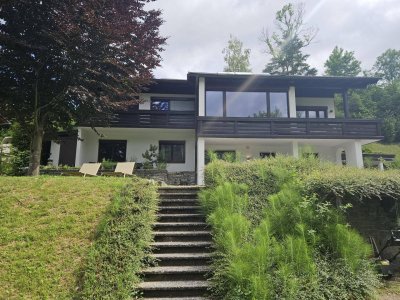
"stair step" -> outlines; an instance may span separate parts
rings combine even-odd
[[[154,224],[154,230],[159,232],[164,231],[175,231],[173,230],[182,231],[191,231],[204,230],[209,228],[208,224],[204,222],[158,222]]]
[[[158,215],[157,213],[158,221],[165,222],[194,222],[203,221],[206,219],[205,218],[204,214],[194,213],[188,214],[190,213],[176,214],[167,214],[159,213]]]
[[[199,201],[196,199],[164,199],[159,201],[159,207],[163,207],[168,206],[172,207],[175,206],[198,206],[202,207],[199,205]]]
[[[198,206],[160,206],[158,210],[158,212],[163,213],[175,214],[182,213],[196,213],[200,211],[202,207]]]
[[[160,242],[187,241],[211,241],[212,239],[211,232],[209,231],[163,231],[159,232],[154,232],[154,237],[156,242]]]
[[[185,242],[152,242],[153,249],[153,253],[157,254],[162,253],[207,253],[211,251],[212,242],[207,241],[189,241]]]
[[[184,297],[182,296],[191,297],[202,297],[206,293],[209,286],[208,282],[204,280],[185,280],[183,281],[161,281],[143,282],[139,284],[139,287],[143,293],[144,298],[155,297],[168,297],[169,299],[172,297]]]
[[[213,257],[214,256],[210,253],[169,253],[165,254],[154,254],[151,256],[158,260],[178,259],[192,260],[201,259],[209,259]]]
[[[198,273],[206,273],[210,271],[211,270],[209,266],[158,266],[156,267],[151,267],[144,270],[143,269],[143,274],[147,275],[150,274],[177,274]]]
[[[166,192],[168,193],[162,192],[158,194],[160,195],[159,196],[160,200],[169,199],[197,199],[197,192],[173,192],[175,193]]]

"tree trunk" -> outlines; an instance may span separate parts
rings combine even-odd
[[[41,158],[42,145],[44,133],[43,126],[39,125],[34,129],[32,140],[30,154],[30,162],[28,171],[28,175],[31,176],[37,176],[39,175],[39,171]]]

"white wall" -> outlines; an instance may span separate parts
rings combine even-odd
[[[97,162],[98,158],[98,151],[99,139],[123,140],[127,140],[127,149],[126,160],[128,161],[143,162],[142,154],[149,148],[150,144],[156,145],[158,146],[160,140],[174,140],[185,141],[185,163],[179,164],[167,164],[167,170],[171,172],[182,171],[195,171],[195,131],[188,129],[152,129],[142,128],[138,129],[116,128],[97,128],[97,131],[104,136],[102,137],[98,136],[91,128],[81,128],[81,136],[83,140],[81,144],[80,155],[81,159],[80,164],[87,162]]]
[[[328,108],[328,118],[335,118],[335,113],[334,98],[313,98],[300,97],[296,98],[296,106],[327,106]]]
[[[53,161],[53,166],[58,166],[59,162],[60,146],[61,145],[53,141],[51,141],[50,155],[49,159]]]

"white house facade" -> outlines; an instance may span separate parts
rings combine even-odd
[[[50,150],[53,165],[72,164],[79,166],[87,162],[100,162],[104,159],[116,161],[134,161],[140,164],[143,160],[142,154],[152,145],[156,145],[162,153],[167,163],[167,172],[195,172],[197,184],[204,184],[204,167],[206,163],[206,151],[213,150],[219,155],[226,153],[240,154],[243,159],[250,159],[271,156],[280,153],[298,157],[301,149],[307,147],[319,158],[341,164],[344,152],[347,165],[363,168],[362,145],[377,141],[382,138],[379,120],[356,120],[350,118],[347,96],[348,89],[360,89],[377,82],[378,78],[357,77],[353,78],[343,77],[272,76],[264,74],[226,73],[188,73],[186,80],[157,79],[141,97],[142,102],[128,111],[116,113],[116,117],[109,127],[96,127],[94,131],[89,125],[77,127],[77,137],[69,138],[63,152],[63,144],[52,142]],[[343,102],[342,118],[337,117],[334,100],[336,95],[341,95]]]

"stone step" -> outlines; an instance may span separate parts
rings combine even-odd
[[[154,224],[153,230],[157,232],[168,231],[193,231],[202,230],[200,231],[206,230],[210,227],[209,226],[208,224],[204,222],[158,222]]]
[[[166,186],[164,187],[159,187],[158,189],[159,193],[167,193],[192,192],[196,192],[196,193],[201,190],[201,187],[197,186]]]
[[[184,192],[166,193],[162,192],[160,193],[159,194],[159,198],[160,200],[169,199],[197,199],[197,192]]]
[[[143,298],[156,297],[201,297],[205,295],[209,286],[208,282],[204,280],[198,280],[192,281],[186,280],[184,281],[161,281],[143,282],[139,284],[139,288],[143,293]]]
[[[204,214],[198,213],[194,213],[188,214],[190,213],[184,214],[168,214],[158,213],[157,216],[159,222],[204,222],[205,218]]]
[[[211,253],[167,253],[165,254],[153,254],[152,256],[157,262],[157,266],[185,266],[202,265],[206,265],[210,263],[213,256]]]
[[[153,247],[153,253],[157,254],[176,253],[207,253],[211,252],[212,242],[206,241],[195,241],[193,242],[154,242],[150,245]]]
[[[172,206],[200,206],[199,203],[198,199],[165,199],[159,201],[159,207]]]
[[[201,207],[199,206],[160,206],[158,210],[159,213],[167,214],[168,213],[172,214],[185,213],[196,213],[201,212]]]
[[[211,232],[209,231],[164,231],[160,232],[154,232],[154,238],[156,242],[166,242],[171,241],[169,242],[178,241],[211,241],[212,239]]]
[[[204,280],[206,275],[211,270],[209,266],[159,266],[155,267],[151,267],[146,269],[141,273],[144,275],[146,281],[170,281],[193,280]]]

